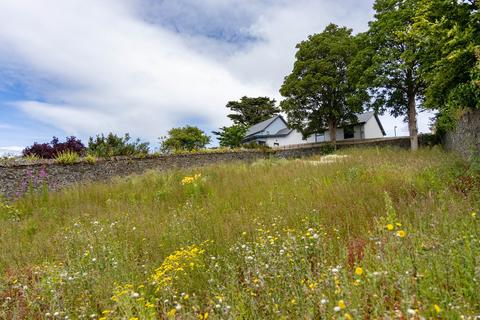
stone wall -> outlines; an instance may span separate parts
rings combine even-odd
[[[456,128],[451,132],[449,132],[445,135],[443,143],[446,149],[457,152],[465,158],[470,158],[473,154],[480,155],[480,110],[473,111],[470,111],[465,113],[458,122]]]
[[[258,159],[271,157],[286,158],[297,158],[324,153],[326,144],[322,143],[300,145],[294,148],[287,148],[263,151],[216,152],[197,154],[175,155],[141,158],[119,158],[99,160],[94,164],[90,164],[83,162],[71,165],[63,165],[57,164],[52,161],[43,161],[39,163],[29,164],[0,165],[0,193],[8,198],[14,198],[30,188],[39,189],[46,185],[52,190],[56,190],[72,184],[95,181],[107,181],[114,177],[119,177],[142,173],[148,170],[167,170],[177,168],[189,168],[203,166],[222,162],[243,161],[254,161]],[[344,142],[338,142],[338,148],[373,146],[395,146],[403,148],[409,148],[410,144],[408,137],[398,138],[363,140]]]

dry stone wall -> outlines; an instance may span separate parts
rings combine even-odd
[[[325,151],[325,144],[318,144],[306,145],[296,148],[270,150],[266,151],[256,151],[226,152],[161,156],[144,158],[120,158],[100,160],[94,164],[90,164],[82,162],[71,165],[62,165],[49,161],[33,164],[26,164],[0,165],[0,194],[8,198],[15,198],[30,189],[38,190],[48,186],[48,190],[57,190],[69,185],[87,182],[100,181],[107,181],[114,177],[121,177],[136,174],[140,174],[149,170],[166,170],[178,168],[188,168],[204,166],[221,162],[246,161],[251,162],[257,160],[271,157],[286,158],[295,158],[321,154]],[[409,137],[405,138],[365,140],[338,143],[338,148],[373,146],[395,146],[403,148],[409,148]]]
[[[446,149],[457,152],[465,158],[469,158],[473,155],[480,155],[480,110],[476,110],[474,111],[470,111],[465,113],[458,122],[456,127],[453,131],[446,134],[443,142]]]

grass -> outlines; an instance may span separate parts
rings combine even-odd
[[[471,319],[480,314],[480,223],[479,218],[480,200],[478,177],[459,159],[438,149],[424,150],[414,153],[393,149],[353,149],[340,152],[348,156],[333,163],[320,164],[315,158],[303,160],[263,160],[252,164],[236,163],[212,166],[188,171],[154,172],[109,183],[80,186],[41,196],[27,196],[7,207],[0,223],[0,318],[16,319],[33,318],[175,319],[250,319],[455,318]]]

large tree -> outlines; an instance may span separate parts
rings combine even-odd
[[[380,112],[388,111],[396,117],[401,116],[407,116],[412,150],[418,149],[417,108],[417,102],[422,102],[425,85],[420,72],[420,62],[426,58],[426,53],[421,49],[413,27],[414,19],[421,0],[376,0],[374,5],[375,19],[369,24],[370,28],[366,35],[361,36],[365,42],[363,51],[358,55],[355,63],[364,67],[362,71],[362,83],[364,87],[369,89],[373,100],[372,104],[375,109]]]
[[[320,131],[325,128],[329,128],[330,135],[332,142],[336,143],[336,128],[346,122],[353,124],[356,120],[355,113],[362,111],[362,105],[366,95],[356,88],[354,77],[350,74],[349,69],[357,50],[357,43],[352,35],[352,30],[344,27],[340,27],[334,24],[329,24],[322,33],[309,36],[307,40],[297,44],[296,60],[291,74],[286,77],[282,86],[280,92],[286,99],[281,102],[281,108],[287,114],[290,126],[299,130],[306,136]]]
[[[206,145],[210,143],[211,139],[200,129],[196,127],[188,125],[184,127],[174,128],[168,131],[167,137],[165,137],[161,143],[161,147],[162,151],[166,152],[179,151],[191,151],[200,149],[205,148]]]
[[[456,122],[455,115],[460,111],[466,108],[480,108],[480,86],[478,82],[478,72],[475,65],[479,63],[480,53],[480,24],[479,3],[473,0],[468,1],[448,0],[423,0],[418,9],[414,21],[413,29],[423,51],[427,53],[421,64],[423,78],[426,84],[424,107],[439,110],[437,125],[438,129],[448,130]]]
[[[231,109],[234,113],[227,115],[236,125],[242,125],[248,127],[265,120],[279,113],[279,108],[275,106],[276,101],[267,97],[259,97],[253,98],[244,96],[238,101],[229,101],[226,106],[227,108]]]

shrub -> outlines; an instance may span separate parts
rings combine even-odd
[[[149,142],[141,142],[138,138],[134,141],[130,141],[131,139],[130,135],[127,133],[122,137],[115,135],[117,134],[109,133],[106,137],[102,134],[95,137],[96,138],[91,137],[89,138],[88,149],[88,154],[94,155],[98,157],[125,156],[143,156],[148,154],[149,150]]]
[[[89,154],[84,158],[84,161],[90,164],[95,164],[97,161],[97,159],[95,155]]]
[[[71,152],[75,153],[79,156],[84,155],[86,149],[84,145],[80,140],[73,136],[67,137],[65,142],[59,142],[58,138],[54,136],[50,143],[44,143],[40,144],[36,142],[31,146],[24,149],[22,153],[24,157],[32,158],[36,156],[36,157],[44,159],[53,159],[57,157],[60,153],[67,152]]]
[[[60,153],[59,153],[55,159],[56,163],[67,165],[76,163],[78,162],[80,158],[78,154],[74,152],[70,151],[65,151]]]

